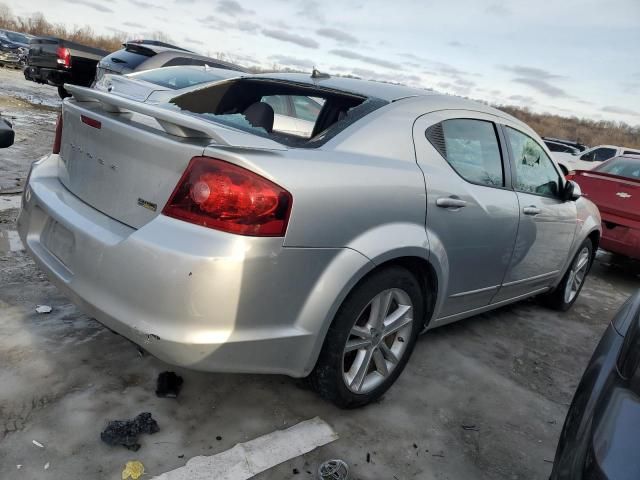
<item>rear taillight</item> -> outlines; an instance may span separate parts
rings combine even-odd
[[[61,144],[63,125],[62,114],[59,114],[56,124],[55,130],[55,134],[52,152],[54,154],[59,154],[61,149]]]
[[[202,226],[227,232],[250,236],[284,236],[286,230],[292,203],[292,197],[290,193],[274,183],[251,171],[227,162],[209,157],[193,157],[186,170],[164,208],[162,214]]]
[[[58,47],[57,50],[57,63],[62,66],[68,69],[71,65],[71,54],[69,49],[64,47]]]
[[[576,175],[575,171],[569,171],[565,176],[566,179],[569,180],[574,180],[574,179]]]

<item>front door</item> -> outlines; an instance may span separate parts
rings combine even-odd
[[[511,260],[518,224],[518,204],[516,194],[511,188],[509,166],[506,153],[501,146],[499,130],[493,121],[495,117],[474,112],[454,110],[431,113],[419,118],[414,125],[414,138],[418,163],[425,176],[427,196],[427,217],[426,222],[431,248],[440,250],[448,264],[448,282],[443,284],[446,289],[444,302],[435,323],[442,324],[456,319],[456,315],[488,305],[498,290]]]
[[[510,266],[502,287],[493,303],[538,291],[547,287],[560,275],[566,264],[573,241],[577,225],[577,212],[575,202],[562,200],[562,193],[564,182],[558,170],[540,145],[531,137],[520,131],[506,126],[504,130],[512,160],[513,184],[517,195],[520,212],[520,221],[517,238]]]

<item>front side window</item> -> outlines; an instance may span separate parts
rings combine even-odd
[[[516,178],[515,189],[521,192],[553,197],[558,197],[560,190],[560,177],[551,160],[546,154],[543,149],[537,142],[527,135],[514,129],[507,127],[507,136],[515,162]]]
[[[426,132],[427,138],[457,173],[466,180],[472,183],[494,187],[504,187],[504,177],[501,153],[494,124],[487,121],[471,119],[450,119],[429,127]]]
[[[581,156],[581,160],[588,161],[602,162],[607,160],[615,156],[617,150],[610,148],[599,148],[587,153],[586,153]]]

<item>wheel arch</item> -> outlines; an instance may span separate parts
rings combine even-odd
[[[420,256],[415,252],[400,250],[396,256],[385,255],[384,260],[378,259],[367,262],[366,268],[359,268],[345,285],[328,311],[325,321],[318,333],[316,341],[304,370],[307,374],[312,371],[316,363],[329,328],[335,317],[340,307],[354,289],[372,275],[382,270],[395,266],[400,266],[408,270],[418,281],[425,300],[425,310],[423,330],[433,318],[441,283],[437,267],[432,264],[428,257]]]

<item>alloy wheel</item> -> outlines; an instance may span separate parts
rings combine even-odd
[[[589,259],[590,253],[588,248],[584,247],[580,252],[573,264],[571,268],[565,289],[564,299],[567,304],[573,301],[577,295],[586,277],[589,263]]]
[[[404,290],[394,288],[385,290],[378,294],[370,301],[357,318],[346,342],[343,354],[343,379],[348,389],[356,394],[364,394],[373,390],[383,383],[398,365],[406,352],[412,329],[413,315],[413,307],[410,297]]]

